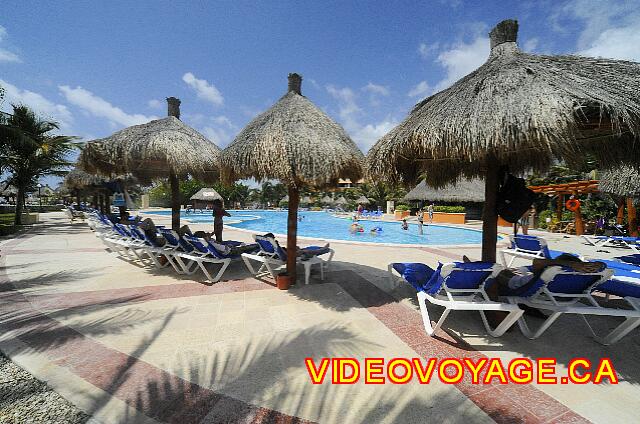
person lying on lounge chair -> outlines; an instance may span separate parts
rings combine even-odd
[[[326,243],[325,245],[317,249],[312,253],[303,249],[296,245],[297,252],[297,256],[302,257],[303,259],[320,254],[319,252],[328,252],[329,250],[330,243]],[[267,233],[262,236],[275,239],[274,233]],[[287,254],[287,248],[281,246],[282,250]]]
[[[499,301],[500,296],[512,295],[526,292],[539,278],[546,269],[553,266],[560,266],[570,268],[577,272],[587,273],[598,272],[606,268],[606,264],[602,262],[583,262],[578,257],[565,253],[554,259],[533,259],[531,270],[526,267],[515,269],[503,269],[496,277],[494,283],[490,285],[486,288],[486,292],[490,299],[494,301]],[[492,325],[500,323],[504,318],[506,314],[496,311],[486,315]],[[540,311],[533,308],[526,308],[526,313],[539,316],[542,315]],[[472,262],[465,256],[463,256],[463,262]]]

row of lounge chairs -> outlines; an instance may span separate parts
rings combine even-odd
[[[412,285],[418,291],[417,296],[426,332],[432,336],[443,324],[450,312],[454,310],[478,310],[488,333],[495,337],[502,336],[515,322],[526,337],[533,339],[540,337],[563,314],[577,314],[583,319],[594,338],[600,343],[608,345],[616,342],[640,325],[640,253],[619,257],[614,260],[597,260],[606,264],[607,268],[599,272],[579,273],[570,268],[555,266],[547,268],[534,284],[524,292],[515,292],[501,298],[499,302],[492,301],[487,294],[487,290],[494,282],[497,275],[506,266],[484,262],[456,262],[440,265],[434,270],[426,265],[418,263],[393,263],[388,265],[389,277],[395,282],[403,281]],[[512,247],[502,252],[503,264],[506,256],[516,257],[529,259],[557,257],[561,253],[549,250],[544,240],[534,236],[512,236]],[[598,335],[587,318],[593,315],[622,318],[622,322],[606,334]],[[520,305],[546,311],[548,315],[537,328],[532,328]],[[492,328],[485,315],[486,311],[502,311],[508,314],[497,328]],[[446,308],[433,326],[426,303],[437,305]],[[611,295],[621,297],[627,308],[613,307],[609,301]]]
[[[640,252],[640,237],[616,236],[604,236],[582,235],[582,239],[588,244],[592,246],[599,247],[627,248],[635,251]]]
[[[360,217],[365,218],[378,219],[382,218],[384,212],[380,211],[369,211],[365,209],[360,215]]]
[[[157,235],[165,242],[160,244],[157,239],[150,237],[133,222],[129,225],[113,223],[105,216],[96,211],[89,215],[89,224],[96,234],[110,250],[127,259],[160,269],[171,266],[177,274],[192,275],[199,270],[205,275],[207,283],[214,283],[219,281],[231,263],[236,260],[242,260],[252,275],[263,275],[267,272],[275,278],[278,269],[286,264],[287,253],[273,236],[254,236],[256,243],[246,244],[235,241],[227,241],[222,244],[185,234],[181,236],[176,232],[163,226],[156,226]],[[312,265],[318,265],[323,279],[335,252],[327,246],[310,246],[299,250],[297,261],[303,264],[305,271],[305,284],[309,283]],[[207,269],[207,264],[220,265],[218,271],[214,274]],[[251,260],[262,264],[257,271],[252,265]],[[322,258],[328,255],[327,259]]]

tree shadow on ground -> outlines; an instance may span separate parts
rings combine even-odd
[[[0,292],[10,291],[14,289],[21,290],[27,290],[37,288],[44,288],[56,285],[60,283],[65,283],[82,280],[100,275],[103,268],[97,269],[92,267],[91,270],[84,269],[76,270],[65,270],[40,274],[32,277],[22,278],[18,280],[13,280],[9,283],[0,284]]]
[[[222,353],[194,354],[175,364],[168,364],[174,375],[164,373],[160,380],[150,379],[140,386],[133,399],[129,398],[127,402],[147,415],[164,422],[203,423],[251,422],[256,423],[287,422],[302,422],[296,416],[305,416],[323,422],[371,423],[385,420],[396,422],[453,421],[455,416],[459,422],[479,421],[488,417],[480,410],[472,406],[465,397],[453,388],[434,390],[426,396],[419,386],[411,386],[331,385],[329,373],[323,385],[312,385],[304,365],[304,357],[310,356],[317,360],[322,357],[349,356],[374,352],[377,347],[344,327],[328,325],[318,325],[313,327],[280,337],[258,337],[247,344],[238,345]],[[277,410],[292,416],[286,418]]]
[[[71,341],[88,336],[99,336],[109,334],[124,334],[146,323],[165,319],[167,313],[163,311],[148,311],[132,306],[133,302],[144,300],[145,295],[120,297],[103,301],[88,302],[80,306],[68,307],[45,313],[26,305],[21,308],[16,308],[12,311],[0,313],[0,328],[4,329],[2,338],[17,338],[27,343],[25,350],[43,352],[62,346]],[[86,320],[87,314],[111,309],[115,307],[132,305],[124,310],[120,310],[106,317],[101,317]],[[170,312],[171,316],[185,312],[187,308],[174,308]],[[62,322],[75,319],[78,321],[66,324]],[[29,301],[15,299],[25,304]]]

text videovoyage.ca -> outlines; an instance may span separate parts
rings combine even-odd
[[[474,384],[598,384],[603,383],[618,384],[618,377],[609,358],[601,358],[597,363],[584,358],[572,358],[565,366],[559,367],[555,358],[515,358],[507,362],[499,358],[446,358],[442,359],[430,358],[365,358],[361,360],[345,357],[305,359],[305,364],[312,384],[322,384],[326,380],[333,384],[355,384],[361,382],[368,384],[406,384],[414,381],[420,384],[428,384],[435,378],[446,384],[456,384],[467,378]]]

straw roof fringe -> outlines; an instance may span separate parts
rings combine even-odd
[[[512,172],[547,169],[554,158],[563,159],[571,164],[581,160],[586,152],[596,153],[604,167],[621,162],[637,163],[640,159],[640,64],[621,60],[597,59],[570,55],[558,56],[535,55],[520,51],[516,45],[517,21],[503,21],[491,32],[492,50],[486,63],[448,88],[419,102],[404,121],[379,140],[368,153],[366,167],[368,175],[393,181],[410,183],[425,175],[430,184],[442,186],[463,176],[469,178],[483,175],[486,166],[496,163],[508,164]]]
[[[130,172],[145,182],[160,178],[166,178],[171,170],[179,176],[191,175],[203,181],[215,181],[218,177],[217,166],[220,156],[220,149],[202,135],[172,115],[162,119],[151,121],[145,124],[132,126],[119,131],[109,137],[88,142],[82,152],[79,159],[80,166],[89,173],[97,173],[108,176],[119,173]]]
[[[335,199],[335,204],[347,204],[348,202],[344,196],[340,196],[336,201]]]
[[[202,188],[189,199],[191,200],[208,201],[212,201],[216,199],[224,200],[222,196],[213,188]]]
[[[640,198],[640,174],[635,168],[628,166],[623,166],[616,169],[612,169],[602,172],[599,181],[599,190],[608,193],[623,197]]]
[[[364,196],[360,196],[355,202],[357,203],[364,204],[369,204],[370,202],[370,200],[368,198],[363,195]]]
[[[333,204],[334,202],[334,201],[330,196],[326,195],[321,200],[322,203],[327,204]]]
[[[423,180],[404,196],[404,200],[418,200],[438,202],[484,202],[484,182],[478,178],[471,180],[462,180],[439,189],[430,186]]]
[[[349,178],[355,182],[361,177],[363,156],[356,145],[342,128],[299,92],[300,75],[290,74],[290,82],[294,76],[298,84],[289,85],[289,91],[283,96],[269,109],[250,122],[224,151],[222,155],[223,178],[227,181],[253,177],[258,180],[277,179],[288,185],[296,186],[305,185],[320,187],[337,184],[338,178]]]
[[[64,182],[64,186],[70,190],[79,189],[83,189],[92,186],[100,186],[105,182],[105,178],[92,174],[86,172],[80,169],[76,168],[65,175]]]

